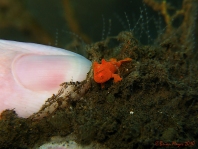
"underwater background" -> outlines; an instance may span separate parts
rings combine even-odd
[[[183,16],[177,12],[182,9],[183,0],[177,0],[173,1],[169,0],[145,0],[144,2],[136,0],[128,0],[124,1],[114,0],[103,0],[99,1],[85,0],[61,0],[57,1],[53,0],[41,0],[43,1],[35,0],[34,1],[28,0],[1,0],[0,7],[1,12],[0,15],[1,22],[0,27],[0,38],[4,39],[28,42],[32,42],[55,46],[62,47],[75,47],[75,40],[81,40],[87,44],[103,40],[109,36],[115,36],[122,31],[131,30],[143,44],[148,44],[149,40],[153,41],[170,25],[176,28],[180,26],[183,20]],[[164,2],[165,4],[164,8],[161,6]],[[164,10],[166,6],[167,10]],[[148,35],[150,39],[148,40]]]
[[[197,124],[198,122],[198,65],[197,39],[198,33],[197,24],[198,0],[124,0],[102,0],[98,1],[94,0],[33,0],[0,0],[0,38],[3,39],[44,44],[62,48],[76,52],[85,56],[90,60],[100,62],[102,58],[109,59],[113,57],[119,59],[130,57],[133,61],[124,65],[119,71],[123,78],[122,82],[118,84],[114,84],[112,80],[105,83],[105,88],[102,89],[100,85],[93,81],[91,74],[85,81],[89,80],[90,85],[85,94],[81,96],[80,100],[72,98],[68,99],[68,106],[63,108],[61,107],[47,117],[40,120],[26,119],[19,118],[13,111],[8,111],[4,113],[0,122],[0,148],[37,148],[45,142],[50,140],[53,136],[60,136],[64,138],[70,134],[74,134],[76,143],[85,146],[94,143],[103,145],[97,148],[123,149],[136,148],[176,148],[181,145],[184,148],[197,148],[198,134]],[[62,100],[57,96],[55,102]],[[78,85],[77,90],[83,87]]]

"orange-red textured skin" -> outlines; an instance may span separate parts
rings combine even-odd
[[[114,78],[114,82],[118,82],[122,80],[122,78],[117,74],[114,73],[117,72],[118,68],[120,67],[122,63],[131,61],[133,59],[129,58],[126,58],[122,60],[118,61],[116,59],[112,58],[108,61],[107,61],[104,59],[103,58],[101,64],[97,63],[99,62],[95,62],[93,63],[94,77],[95,82],[103,84],[104,83],[109,80],[109,79]]]

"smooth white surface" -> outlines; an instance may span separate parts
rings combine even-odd
[[[25,43],[13,41],[0,40],[0,104],[0,113],[6,109],[14,109],[19,116],[24,118],[28,117],[34,113],[38,111],[48,98],[57,93],[59,86],[59,82],[63,83],[71,80],[76,81],[82,81],[86,79],[86,75],[91,67],[91,62],[82,56],[73,52],[58,48],[38,44],[30,43]],[[46,56],[49,58],[41,59]],[[45,74],[49,73],[49,77]],[[57,84],[57,88],[53,86]],[[58,71],[59,68],[59,73],[54,73]],[[50,82],[51,84],[53,87],[50,87]],[[42,77],[38,77],[42,75]],[[58,83],[55,81],[59,81]]]

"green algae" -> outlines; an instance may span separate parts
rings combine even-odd
[[[48,140],[53,136],[66,136],[71,133],[75,134],[77,143],[84,144],[89,144],[92,142],[97,142],[102,144],[109,148],[153,148],[158,140],[170,142],[174,141],[178,142],[193,141],[197,138],[193,136],[198,133],[196,128],[197,114],[197,98],[198,81],[194,79],[193,75],[197,75],[197,71],[190,75],[189,64],[189,53],[181,52],[173,47],[170,48],[171,41],[165,46],[143,46],[139,45],[130,32],[121,32],[116,38],[122,45],[119,53],[116,58],[121,59],[128,57],[132,57],[132,62],[123,64],[119,69],[119,73],[123,79],[121,82],[115,83],[112,80],[106,81],[104,89],[92,79],[91,86],[85,95],[79,100],[68,100],[68,105],[64,108],[59,108],[52,114],[40,120],[26,119],[18,118],[13,111],[7,111],[3,113],[0,123],[1,133],[0,141],[1,147],[8,148],[27,148]],[[98,59],[103,57],[110,58],[113,48],[108,49],[108,42],[99,42],[92,45],[89,51],[90,57],[96,50],[101,51],[101,55]],[[107,54],[103,56],[102,51]]]

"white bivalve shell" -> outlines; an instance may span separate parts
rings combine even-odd
[[[26,118],[39,111],[44,104],[48,98],[57,93],[59,89],[59,85],[64,82],[77,81],[82,81],[86,79],[86,76],[91,66],[91,62],[84,57],[78,54],[62,49],[54,47],[31,43],[25,43],[13,41],[0,40],[0,101],[0,113],[6,109],[15,110],[19,117]],[[70,92],[71,88],[66,92]]]

